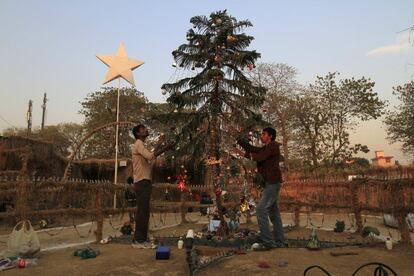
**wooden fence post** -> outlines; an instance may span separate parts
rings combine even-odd
[[[95,205],[96,209],[96,219],[97,227],[95,233],[96,238],[96,242],[100,242],[103,238],[103,224],[104,220],[103,205],[103,189],[100,185],[101,184],[95,184],[99,186],[97,192],[97,193]]]
[[[351,196],[351,204],[352,212],[354,213],[356,222],[356,228],[357,226],[356,232],[361,234],[363,229],[363,226],[361,212],[358,199],[358,185],[361,183],[358,181],[351,180],[349,187]]]
[[[181,223],[179,224],[183,224],[188,223],[188,220],[186,218],[187,208],[184,204],[185,200],[185,193],[183,192],[181,192],[180,199],[181,209],[180,207],[181,215]]]
[[[16,207],[16,211],[18,220],[23,220],[28,219],[27,213],[28,207],[27,209],[28,187],[28,178],[24,177],[23,178],[19,180],[18,187],[17,196]]]
[[[297,201],[295,205],[294,206],[294,223],[296,228],[300,227],[300,211],[301,207],[298,202],[299,200],[300,202],[300,190],[303,189],[303,182],[299,181],[297,181],[295,182],[296,186],[296,201]]]
[[[301,209],[300,205],[296,204],[298,205],[295,205],[294,212],[294,224],[296,228],[300,227],[300,209]]]
[[[22,162],[22,167],[20,171],[20,176],[18,185],[16,206],[17,216],[19,220],[23,220],[28,219],[27,212],[28,208],[27,203],[28,205],[28,187],[30,179],[28,176],[27,165],[28,165],[28,161],[30,154],[31,153],[29,148],[28,148],[21,154]]]

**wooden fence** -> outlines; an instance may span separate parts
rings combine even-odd
[[[124,196],[128,185],[115,185],[106,181],[91,181],[72,179],[65,180],[56,178],[43,179],[35,178],[30,179],[25,176],[0,176],[0,208],[2,203],[7,208],[0,213],[0,221],[27,219],[32,220],[53,217],[89,217],[96,221],[97,229],[95,233],[97,242],[102,239],[102,231],[104,218],[113,215],[136,211],[135,207],[129,206]],[[307,212],[321,211],[325,213],[352,212],[355,216],[357,231],[361,233],[363,226],[362,214],[381,214],[388,213],[394,215],[399,224],[398,229],[401,234],[402,244],[411,244],[410,236],[406,218],[407,214],[414,211],[414,178],[387,179],[363,178],[350,181],[340,180],[292,180],[284,182],[280,195],[280,206],[282,210],[294,211],[295,217],[295,224],[299,226],[300,213]],[[185,222],[185,214],[188,208],[203,208],[215,206],[213,204],[200,204],[192,195],[202,192],[212,192],[212,187],[200,186],[187,186],[184,192],[180,192],[176,184],[164,183],[153,184],[153,198],[151,206],[153,212],[174,212],[181,213],[182,222]],[[233,185],[226,188],[231,197],[222,205],[237,208],[240,203],[239,197],[240,187]],[[168,201],[162,198],[167,190],[171,194]],[[114,193],[117,198],[117,208],[112,207]]]

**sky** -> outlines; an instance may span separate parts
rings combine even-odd
[[[389,101],[390,108],[397,104],[391,88],[414,80],[414,45],[410,44],[409,32],[399,32],[414,24],[414,0],[387,1],[375,0],[356,1],[352,0],[276,1],[213,0],[205,1],[156,1],[107,1],[0,0],[0,131],[11,126],[25,127],[28,101],[33,99],[33,126],[38,127],[41,122],[41,106],[44,92],[48,96],[46,125],[64,122],[83,122],[83,117],[79,114],[80,104],[87,94],[100,89],[108,68],[96,58],[96,54],[115,54],[121,41],[125,44],[126,51],[131,58],[145,61],[144,65],[134,71],[136,86],[151,102],[165,101],[160,88],[162,84],[180,77],[171,65],[173,61],[171,52],[185,41],[186,31],[192,27],[189,20],[194,15],[208,15],[212,12],[227,9],[228,13],[240,20],[248,19],[253,23],[253,27],[246,29],[246,33],[256,37],[250,47],[261,53],[260,62],[275,62],[286,63],[297,68],[299,82],[306,84],[314,81],[317,75],[324,75],[329,72],[338,71],[342,77],[367,77],[376,82],[375,88],[381,99]],[[389,144],[381,120],[362,122],[351,135],[351,142],[366,144],[372,151],[363,157],[372,158],[375,150],[385,150],[386,155],[392,155],[403,163],[410,162],[410,157],[401,153],[399,144]]]

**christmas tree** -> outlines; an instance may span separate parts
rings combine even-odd
[[[174,106],[174,112],[165,117],[169,119],[169,124],[176,122],[180,153],[203,160],[218,160],[214,165],[207,166],[206,175],[207,182],[213,182],[216,190],[218,211],[223,226],[224,222],[222,214],[220,193],[223,183],[220,179],[220,162],[224,149],[224,144],[233,144],[236,137],[230,132],[235,129],[247,130],[261,121],[261,117],[256,112],[264,102],[265,88],[254,85],[244,73],[254,68],[256,60],[261,56],[258,52],[246,50],[254,38],[245,34],[242,30],[253,25],[247,20],[239,21],[224,10],[213,13],[209,16],[194,16],[190,21],[194,27],[187,32],[187,42],[179,46],[172,54],[174,58],[173,66],[195,73],[191,76],[182,78],[173,83],[165,83],[162,87],[164,94],[169,93],[167,101]]]

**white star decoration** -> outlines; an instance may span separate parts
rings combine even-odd
[[[133,76],[132,71],[143,64],[145,62],[137,60],[128,58],[127,54],[124,47],[123,43],[121,43],[118,50],[117,54],[112,56],[110,55],[97,55],[97,58],[103,62],[103,63],[109,67],[108,72],[104,80],[103,85],[119,77],[121,77],[132,85],[135,85]]]

